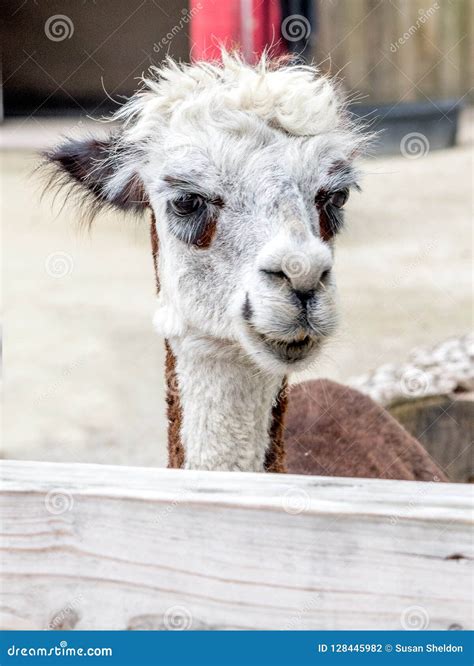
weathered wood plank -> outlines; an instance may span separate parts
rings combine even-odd
[[[392,0],[326,0],[318,3],[319,29],[315,42],[314,57],[320,63],[330,57],[332,74],[342,70],[344,86],[350,92],[367,96],[366,102],[383,103],[432,99],[436,103],[438,99],[455,98],[472,99],[472,31],[468,28],[472,24],[473,0],[461,0],[437,2],[430,0]]]
[[[2,615],[4,628],[153,629],[183,626],[187,628],[298,629],[394,629],[417,623],[426,628],[444,629],[454,625],[472,627],[470,590],[472,581],[471,488],[465,485],[293,476],[190,472],[173,470],[9,461],[2,464]]]
[[[407,431],[420,441],[429,454],[443,470],[451,481],[469,483],[474,482],[474,459],[473,455],[474,437],[474,392],[461,392],[450,394],[422,397],[417,399],[398,402],[389,407],[390,413],[405,427]]]

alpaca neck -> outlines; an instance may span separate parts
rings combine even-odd
[[[225,343],[211,342],[189,337],[183,340],[166,341],[166,367],[169,467],[197,469],[285,472],[285,455],[283,439],[283,426],[287,403],[286,377],[266,377],[237,349]],[[160,288],[158,266],[159,244],[154,215],[151,211],[151,242],[157,292]]]
[[[262,374],[236,347],[229,344],[189,337],[184,339],[167,341],[167,382],[169,466],[193,469],[266,472],[284,472],[283,420],[286,403],[286,383],[284,377],[276,377]]]

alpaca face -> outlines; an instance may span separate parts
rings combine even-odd
[[[274,71],[261,64],[256,70],[225,56],[223,66],[203,64],[179,68],[173,65],[161,73],[161,80],[147,82],[147,89],[136,95],[117,116],[125,121],[124,128],[107,142],[65,145],[49,158],[90,191],[97,201],[129,209],[153,208],[160,248],[158,263],[160,291],[154,323],[158,331],[167,338],[195,335],[231,342],[267,371],[279,373],[301,368],[318,353],[322,342],[333,332],[336,321],[335,292],[333,269],[334,238],[342,225],[344,204],[356,179],[351,160],[359,140],[343,118],[342,109],[332,86],[309,68],[288,67]]]
[[[324,339],[332,333],[336,323],[335,284],[333,270],[334,239],[342,224],[342,207],[354,182],[354,175],[339,146],[326,137],[289,137],[256,123],[249,134],[235,136],[227,132],[190,127],[185,148],[176,148],[171,135],[165,142],[171,146],[164,160],[150,162],[142,175],[155,215],[160,245],[159,270],[161,289],[155,323],[158,330],[167,337],[186,335],[190,332],[239,343],[260,367],[280,372],[303,366],[316,355]]]

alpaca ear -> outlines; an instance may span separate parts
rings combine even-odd
[[[53,185],[63,186],[69,184],[80,185],[84,193],[90,195],[93,211],[104,206],[110,205],[125,211],[139,212],[148,206],[147,197],[142,183],[136,172],[130,164],[131,160],[123,146],[120,144],[118,135],[113,135],[103,140],[94,139],[70,140],[50,151],[44,154],[47,164],[53,166],[54,172],[51,181]]]

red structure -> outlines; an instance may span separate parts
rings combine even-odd
[[[196,60],[214,60],[220,57],[220,45],[224,45],[227,49],[237,48],[242,52],[247,61],[254,62],[261,54],[265,47],[272,46],[272,55],[280,55],[287,52],[281,36],[281,13],[279,0],[191,0],[190,7],[193,17],[191,23],[191,59]]]

